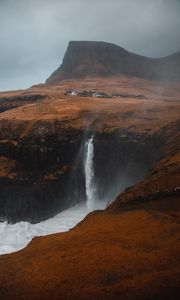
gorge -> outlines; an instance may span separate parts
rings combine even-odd
[[[46,122],[40,126],[46,133],[46,137],[39,129],[38,123],[38,133],[33,127],[33,136],[29,135],[27,142],[27,137],[20,138],[29,124],[23,126],[17,125],[17,139],[11,142],[6,140],[5,135],[1,143],[0,152],[3,157],[2,162],[11,161],[13,170],[15,164],[19,179],[17,179],[17,175],[13,178],[2,178],[1,181],[2,186],[1,191],[1,220],[7,220],[8,222],[29,221],[34,223],[39,222],[47,218],[52,217],[59,212],[71,206],[88,198],[92,201],[91,196],[92,185],[91,180],[92,166],[85,162],[85,175],[83,161],[84,151],[87,151],[86,160],[92,159],[90,152],[94,146],[94,180],[96,183],[96,189],[92,194],[98,199],[109,201],[113,200],[118,194],[118,193],[141,179],[153,165],[160,156],[161,149],[163,144],[161,135],[155,134],[152,137],[147,134],[139,134],[124,130],[114,130],[109,133],[96,132],[94,139],[94,145],[84,140],[84,131],[75,129],[63,134],[61,128],[57,126],[55,134],[51,132],[52,128]],[[8,132],[1,126],[1,134],[11,136],[11,129],[9,125]],[[3,125],[7,127],[6,122],[3,121]],[[12,132],[15,138],[13,125]],[[4,156],[6,152],[6,160]]]
[[[165,300],[178,299],[179,289],[178,273],[179,259],[178,233],[179,229],[179,210],[180,184],[179,180],[180,162],[180,139],[179,130],[180,126],[179,113],[180,109],[179,54],[155,61],[134,55],[118,46],[95,42],[81,43],[70,43],[61,67],[43,84],[37,85],[25,90],[0,93],[0,112],[0,254],[8,254],[0,256],[0,287],[1,297],[6,300],[83,299],[144,299],[148,300],[155,299]],[[72,96],[65,93],[69,89],[76,91],[101,91],[119,96],[107,98]],[[117,69],[113,67],[118,57]]]

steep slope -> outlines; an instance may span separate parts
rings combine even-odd
[[[91,214],[75,228],[69,232],[36,239],[24,250],[13,254],[0,257],[0,285],[1,295],[4,300],[17,300],[25,299],[29,300],[60,299],[76,299],[133,300],[148,300],[155,299],[164,300],[179,299],[180,288],[179,273],[180,262],[179,255],[180,248],[179,241],[179,231],[180,189],[176,188],[179,183],[178,177],[180,168],[178,151],[180,140],[178,135],[179,123],[175,122],[162,129],[167,136],[165,148],[166,155],[164,158],[165,164],[162,160],[152,171],[145,180],[135,187],[123,194],[104,212],[95,212]],[[127,198],[131,195],[131,201],[121,203]]]
[[[83,158],[83,147],[85,140],[87,128],[91,125],[91,130],[95,136],[95,172],[98,185],[98,198],[109,200],[125,188],[142,179],[160,156],[165,141],[163,133],[160,129],[179,118],[179,90],[178,85],[170,84],[156,85],[152,82],[141,80],[132,80],[125,78],[121,87],[120,81],[106,79],[97,81],[70,82],[55,86],[35,87],[26,91],[26,100],[28,95],[30,99],[32,95],[43,95],[43,98],[33,103],[23,105],[23,101],[18,108],[10,109],[0,114],[0,219],[15,222],[21,220],[37,222],[53,216],[62,210],[85,198],[84,172],[82,162],[82,158],[74,168],[74,163],[77,159],[80,151],[80,157]],[[107,99],[75,97],[64,95],[64,90],[72,85],[76,88],[85,86],[114,91],[122,93],[128,93],[126,98]],[[131,95],[142,93],[146,100],[131,98]],[[20,92],[15,99],[23,99],[24,95]],[[113,189],[109,188],[112,184],[113,177]],[[107,162],[107,152],[109,157]]]
[[[47,237],[36,239],[24,250],[14,254],[0,257],[0,287],[2,299],[7,300],[25,299],[29,300],[62,299],[74,299],[83,300],[87,299],[110,300],[150,300],[154,299],[163,300],[179,300],[179,257],[178,236],[179,226],[176,218],[168,215],[162,210],[158,210],[152,202],[152,207],[121,212],[117,214],[97,213],[88,217],[85,222],[66,234],[59,234]]]
[[[179,52],[173,55],[163,58],[155,59],[145,57],[131,53],[124,49],[116,45],[103,42],[74,41],[69,43],[67,50],[64,57],[62,65],[47,79],[46,83],[56,83],[59,81],[66,79],[90,77],[98,77],[96,76],[104,77],[125,75],[137,77],[154,80],[180,80],[180,54]]]
[[[139,165],[133,163],[137,160],[143,164],[148,162],[149,157],[156,155],[160,147],[162,156],[156,156],[150,164],[151,169],[143,180],[123,193],[103,212],[95,212],[91,214],[75,228],[66,233],[34,239],[26,249],[17,253],[0,257],[0,295],[3,300],[54,300],[58,299],[139,300],[172,300],[179,299],[180,288],[179,275],[179,229],[180,191],[179,187],[180,157],[179,153],[180,145],[179,124],[180,98],[179,85],[171,84],[158,85],[153,82],[125,78],[123,83],[123,80],[74,81],[55,86],[47,86],[31,89],[38,94],[47,94],[47,98],[32,104],[23,105],[0,114],[0,205],[2,216],[11,215],[16,219],[23,218],[18,212],[26,212],[26,218],[32,216],[37,220],[42,215],[35,215],[40,210],[52,214],[59,208],[54,200],[58,196],[61,201],[61,194],[68,169],[79,147],[83,132],[91,122],[95,136],[98,161],[100,160],[102,166],[106,166],[111,186],[116,179],[108,162],[113,162],[123,174],[127,171],[129,176],[136,170],[140,173]],[[146,96],[145,100],[132,99],[131,97],[114,99],[96,99],[65,96],[63,91],[70,86],[103,89],[129,93],[129,95],[141,93]],[[131,168],[122,168],[122,164],[130,162]],[[121,157],[121,167],[117,162],[116,157]],[[70,184],[70,188],[74,197],[74,186]],[[105,172],[101,171],[101,177],[105,177]],[[123,181],[118,179],[119,187]],[[13,206],[16,212],[10,211]]]

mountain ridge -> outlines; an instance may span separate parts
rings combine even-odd
[[[63,61],[59,68],[54,72],[51,75],[46,81],[47,84],[56,83],[63,80],[72,79],[76,79],[88,77],[108,77],[125,75],[135,77],[152,80],[162,80],[173,81],[180,80],[180,52],[177,52],[171,55],[159,58],[151,58],[130,52],[119,46],[111,43],[92,41],[70,41],[64,56]]]

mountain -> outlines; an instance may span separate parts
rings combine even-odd
[[[46,83],[57,83],[62,80],[69,79],[75,79],[89,77],[105,77],[125,75],[147,79],[154,80],[165,80],[172,81],[180,79],[180,52],[163,58],[149,58],[139,55],[131,53],[119,46],[110,43],[89,41],[70,41],[61,66],[47,79]]]

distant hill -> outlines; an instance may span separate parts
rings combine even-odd
[[[164,80],[173,81],[180,80],[180,52],[166,57],[154,59],[131,53],[119,46],[110,43],[89,41],[70,41],[61,66],[47,79],[46,83],[57,83],[62,80],[83,78],[88,76],[93,77],[104,77],[124,75],[133,76],[153,80]]]

